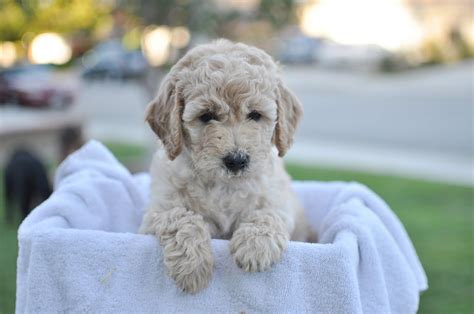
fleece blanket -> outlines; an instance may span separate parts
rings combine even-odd
[[[307,210],[308,218],[319,234],[319,244],[291,242],[281,261],[268,272],[246,274],[235,265],[229,252],[228,240],[212,240],[215,263],[213,278],[207,289],[195,295],[188,295],[179,291],[164,270],[162,253],[155,237],[137,234],[148,196],[150,179],[147,174],[131,175],[104,146],[92,140],[59,166],[55,180],[55,191],[48,200],[32,211],[19,228],[19,248],[16,311],[20,313],[95,313],[246,312],[278,313],[283,312],[368,313],[415,313],[418,307],[420,292],[427,289],[427,279],[413,246],[401,223],[383,200],[364,186],[354,183],[295,182],[294,187]]]

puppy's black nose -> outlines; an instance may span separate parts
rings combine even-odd
[[[230,153],[223,158],[224,166],[225,164],[226,168],[235,173],[247,167],[249,162],[249,156],[246,154],[239,152],[232,152],[234,153]]]

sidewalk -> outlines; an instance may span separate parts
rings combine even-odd
[[[448,154],[404,150],[392,148],[383,148],[351,143],[314,141],[299,139],[284,158],[288,162],[299,163],[317,167],[327,167],[347,170],[351,170],[390,175],[467,186],[474,186],[474,163],[472,159]]]

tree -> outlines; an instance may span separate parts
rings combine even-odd
[[[21,39],[22,35],[26,32],[32,32],[36,34],[44,32],[55,32],[64,34],[68,34],[80,31],[91,31],[102,18],[111,12],[112,7],[103,1],[85,0],[16,0],[0,0],[0,40],[4,41],[9,40],[13,41]]]
[[[26,26],[27,17],[21,6],[17,3],[13,1],[4,0],[0,0],[0,41],[12,41],[20,39],[23,33]]]

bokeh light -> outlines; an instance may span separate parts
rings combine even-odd
[[[389,50],[397,50],[419,44],[422,38],[422,30],[401,0],[322,0],[304,7],[300,25],[304,33],[310,36],[329,38],[339,43],[349,45],[377,45]]]
[[[176,27],[172,29],[171,34],[171,45],[175,48],[181,49],[187,46],[190,40],[191,36],[189,30],[185,27]]]
[[[0,66],[5,67],[9,67],[13,65],[17,59],[17,55],[15,45],[13,42],[3,42],[5,43],[0,43]]]
[[[60,35],[53,33],[44,33],[37,36],[32,42],[30,48],[30,58],[33,63],[42,64],[54,64],[58,65],[67,63],[71,58],[72,52],[70,46],[66,42]]]
[[[171,32],[169,28],[164,26],[158,27],[153,27],[153,26],[146,29],[143,36],[142,43],[142,48],[145,55],[149,63],[153,66],[157,66],[165,64],[168,61],[170,54]]]

